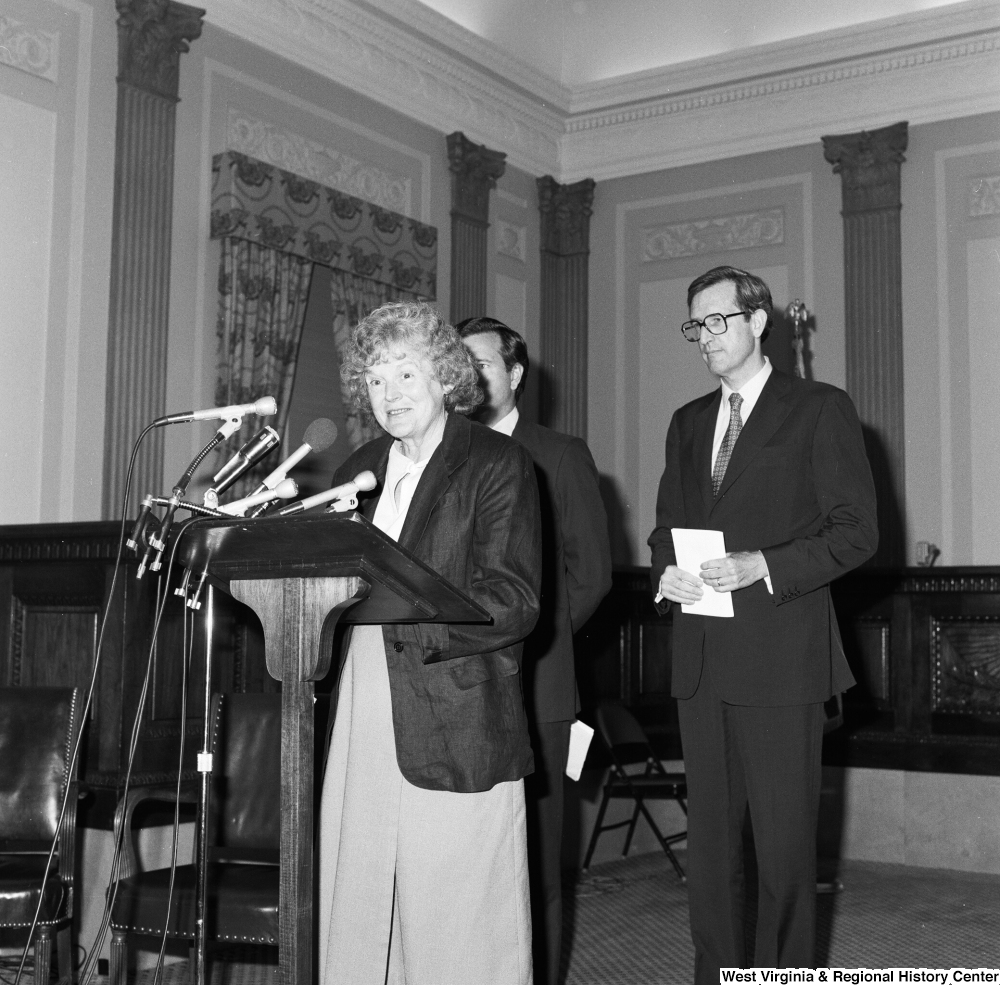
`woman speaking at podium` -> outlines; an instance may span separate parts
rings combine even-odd
[[[424,303],[389,303],[360,321],[341,371],[360,413],[387,432],[353,453],[333,478],[336,485],[367,469],[378,478],[374,492],[359,495],[359,510],[374,524],[489,612],[493,624],[354,626],[342,660],[335,717],[323,788],[320,830],[319,967],[321,985],[475,985],[525,985],[532,980],[523,781],[533,766],[521,691],[521,642],[537,619],[541,545],[537,489],[530,457],[515,441],[463,417],[481,401],[475,367],[459,335]]]

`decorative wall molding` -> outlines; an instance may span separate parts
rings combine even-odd
[[[779,245],[784,242],[784,211],[781,207],[769,210],[708,218],[647,228],[643,230],[642,249],[642,263],[755,247]]]
[[[496,253],[521,262],[526,260],[526,227],[522,225],[516,225],[500,219],[496,224]]]
[[[39,77],[54,83],[58,82],[59,34],[41,30],[20,21],[0,16],[0,63]]]
[[[51,535],[51,528],[43,528],[33,525],[20,527],[9,526],[0,541],[0,563],[47,561],[86,561],[115,559],[119,546],[120,528],[118,524],[110,524],[98,535],[93,534],[95,524],[64,524],[60,529],[61,536],[57,539]]]
[[[407,0],[371,0],[363,5],[344,0],[213,0],[208,19],[223,29],[296,62],[445,134],[459,129],[473,140],[506,150],[509,164],[535,174],[551,174],[565,184],[588,176],[599,180],[814,142],[822,133],[881,127],[902,118],[914,124],[1000,110],[1000,8],[991,0],[977,0],[869,23],[569,89],[535,71],[437,13]]]
[[[665,75],[660,95],[643,101],[634,95],[624,104],[573,114],[567,121],[566,135],[561,144],[563,174],[589,174],[597,180],[816,142],[823,133],[859,129],[877,129],[903,118],[912,125],[1000,110],[1000,15],[984,13],[983,21],[966,36],[955,38],[956,26],[942,13],[924,25],[940,32],[939,40],[932,37],[903,51],[892,47],[892,33],[871,28],[871,54],[837,60],[816,56],[819,63],[786,70],[766,70],[769,51],[755,53],[762,71],[756,75],[736,75],[738,67],[752,72],[752,64],[731,67],[735,81],[695,85],[700,73],[694,64],[687,79],[672,68],[673,86]]]
[[[973,218],[989,216],[995,216],[1000,214],[1000,175],[991,175],[974,179],[969,182],[968,197],[968,217]]]
[[[1000,572],[988,569],[974,575],[949,573],[946,568],[944,571],[924,574],[910,573],[902,584],[901,591],[913,594],[919,593],[936,594],[944,593],[971,594],[1000,594]]]
[[[409,177],[395,175],[373,165],[359,161],[337,150],[231,106],[227,122],[227,148],[257,159],[384,208],[406,215],[412,215],[412,181]]]

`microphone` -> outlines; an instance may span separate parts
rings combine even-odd
[[[205,492],[205,504],[215,506],[218,502],[218,496],[280,443],[280,437],[273,427],[266,426],[241,446],[241,447],[213,478],[211,488]],[[214,503],[209,504],[208,499],[214,499]]]
[[[370,471],[366,470],[358,474],[352,481],[306,498],[278,511],[274,516],[287,516],[310,509],[316,506],[329,501],[347,499],[349,504],[345,506],[343,511],[355,508],[357,504],[356,497],[357,492],[373,490],[377,484],[376,476]]]
[[[270,416],[277,413],[277,405],[274,396],[263,397],[252,403],[209,408],[202,410],[182,412],[158,418],[153,422],[153,426],[159,427],[175,423],[208,420],[225,420],[250,414],[261,416]]]
[[[302,445],[290,455],[253,490],[255,494],[267,489],[273,489],[285,478],[288,472],[312,451],[319,453],[331,446],[337,438],[338,431],[336,425],[327,418],[320,418],[313,421],[305,431]]]
[[[286,478],[273,489],[267,489],[262,492],[251,495],[219,507],[219,511],[228,515],[239,516],[244,516],[247,510],[260,505],[268,503],[275,499],[291,499],[298,494],[298,488],[294,479]]]
[[[126,547],[133,551],[137,549],[140,537],[146,525],[146,520],[149,515],[153,504],[151,494],[147,494],[141,506],[140,512],[136,520],[130,537],[126,542]]]

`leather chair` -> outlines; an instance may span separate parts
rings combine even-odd
[[[34,983],[38,985],[48,982],[51,962],[53,930],[57,933],[59,978],[72,981],[72,920],[74,915],[76,826],[78,791],[76,762],[71,766],[72,753],[81,727],[82,704],[78,688],[0,688],[0,928],[31,928],[37,910],[39,917],[34,936]],[[42,885],[51,844],[59,836],[50,874]],[[67,808],[59,825],[60,810],[68,789]]]
[[[644,816],[682,882],[686,882],[685,874],[670,845],[687,838],[687,830],[664,836],[647,808],[645,801],[656,799],[675,800],[686,814],[686,778],[684,772],[668,772],[654,752],[646,734],[634,716],[618,702],[604,702],[596,710],[597,727],[611,755],[612,766],[603,789],[603,796],[582,869],[588,869],[599,837],[604,832],[628,825],[628,830],[622,855],[627,855],[640,813]],[[635,804],[630,818],[606,825],[602,822],[611,799],[629,799]],[[641,771],[634,770],[635,764],[644,764]]]
[[[278,946],[281,694],[215,694],[212,705],[212,749],[214,756],[209,838],[208,894],[206,904],[206,941]],[[119,805],[115,825],[116,838],[124,827],[124,856],[119,881],[108,890],[113,893],[110,985],[125,985],[127,978],[127,939],[130,932],[162,937],[165,925],[167,937],[195,939],[197,870],[194,864],[178,865],[167,921],[170,868],[139,871],[131,829],[136,806],[147,800],[173,801],[177,787],[146,787],[133,789]],[[200,782],[185,785],[180,798],[187,803],[198,803]]]

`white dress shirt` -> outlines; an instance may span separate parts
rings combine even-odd
[[[512,437],[513,431],[519,419],[519,413],[516,405],[509,414],[499,421],[491,425],[492,429]]]
[[[745,424],[758,400],[764,386],[772,371],[770,360],[765,355],[763,368],[737,391],[732,390],[722,381],[722,397],[718,414],[713,442],[711,463],[713,474],[717,456],[725,434],[729,426],[731,413],[730,395],[736,391],[744,399],[740,409],[741,421]]]
[[[755,406],[772,371],[770,360],[765,355],[763,368],[737,391],[733,391],[723,381],[722,386],[722,397],[716,423],[712,452],[712,470],[714,474],[715,462],[725,434],[729,426],[731,413],[729,398],[733,392],[738,392],[743,399],[740,411],[741,421],[745,424]],[[768,592],[774,594],[769,573],[764,579]]]
[[[372,522],[394,540],[398,540],[409,506],[418,483],[431,456],[420,462],[413,462],[402,453],[394,442],[390,449],[384,486]]]

